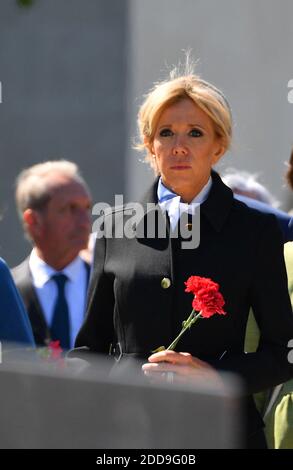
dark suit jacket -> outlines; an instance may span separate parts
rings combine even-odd
[[[189,251],[193,259],[193,270],[186,273],[186,279],[191,275],[206,276],[219,283],[225,302],[226,316],[216,315],[207,320],[201,320],[185,334],[176,349],[190,353],[207,361],[218,369],[226,370],[239,374],[245,381],[248,393],[254,393],[285,381],[293,376],[293,370],[287,359],[289,339],[293,338],[293,318],[287,287],[287,278],[283,255],[283,242],[281,233],[274,216],[261,213],[234,199],[232,192],[221,180],[217,173],[212,172],[213,184],[208,198],[201,206],[201,236],[199,248]],[[147,225],[154,212],[145,205],[149,202],[157,202],[157,182],[152,187],[143,200],[145,211],[140,223],[132,223],[130,206],[117,208],[104,217],[104,231],[106,235],[96,240],[94,268],[89,291],[89,300],[86,320],[77,337],[76,347],[86,346],[92,351],[107,354],[111,343],[117,339],[121,346],[123,354],[147,358],[156,347],[169,345],[174,338],[174,332],[171,313],[174,302],[174,284],[178,282],[174,269],[173,250],[170,238],[149,238],[142,236],[141,224]],[[261,331],[260,343],[257,353],[244,354],[245,330],[250,307],[252,307]],[[176,314],[179,333],[182,321],[190,314],[192,297],[187,293],[180,309]],[[133,238],[110,237],[111,227],[120,234],[127,221],[132,224]],[[253,404],[250,400],[250,429],[256,429],[261,425]],[[161,284],[163,278],[171,279],[171,287],[163,289]],[[219,359],[224,351],[228,351],[223,358]]]
[[[32,327],[35,341],[37,345],[42,346],[48,345],[51,339],[50,329],[46,322],[45,317],[32,281],[32,277],[29,266],[29,258],[27,258],[18,266],[12,269],[12,275],[16,285],[21,295],[27,310]],[[85,263],[89,275],[90,268],[89,265]]]

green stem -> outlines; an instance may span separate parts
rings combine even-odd
[[[194,309],[193,309],[190,315],[186,321],[185,322],[184,326],[179,334],[174,340],[166,349],[167,350],[174,350],[177,344],[181,337],[186,331],[188,329],[201,317],[201,310],[197,315],[196,313]]]

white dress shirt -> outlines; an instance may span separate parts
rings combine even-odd
[[[160,177],[158,188],[158,202],[160,207],[163,211],[167,211],[169,217],[172,230],[174,230],[179,220],[181,215],[186,212],[194,215],[198,206],[204,202],[208,197],[210,190],[212,186],[212,178],[210,177],[207,183],[196,197],[189,204],[181,202],[181,197],[174,193],[169,189],[165,187]]]
[[[59,273],[65,274],[69,278],[65,285],[65,294],[69,309],[70,329],[70,346],[73,348],[76,336],[83,322],[85,313],[87,288],[88,282],[88,275],[86,267],[83,260],[79,256],[75,259],[61,271],[57,271],[40,259],[34,248],[30,254],[29,265],[32,276],[33,283],[48,326],[51,326],[53,318],[54,307],[57,299],[58,289],[55,281],[51,279],[52,275]]]

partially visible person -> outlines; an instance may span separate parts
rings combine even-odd
[[[293,449],[293,379],[292,379],[275,388],[267,403],[264,419],[266,424],[266,436],[269,447],[279,449]],[[285,243],[284,249],[284,253],[287,271],[288,281],[288,287],[292,306],[293,308],[293,242]],[[287,184],[292,191],[293,189],[293,148],[292,148],[287,170],[286,175]],[[291,342],[291,351],[293,346],[293,337]],[[293,353],[291,352],[291,359],[293,362]]]
[[[284,242],[293,241],[293,220],[292,216],[283,211],[282,211],[277,208],[278,202],[265,187],[256,181],[256,177],[246,172],[238,172],[235,171],[224,174],[223,181],[232,189],[235,199],[245,203],[249,207],[256,209],[264,213],[275,215],[282,232]]]
[[[292,379],[272,389],[255,395],[254,398],[257,406],[264,419],[266,425],[265,430],[268,447],[274,449],[293,449],[293,379]],[[258,325],[253,315],[250,311],[246,334],[245,349],[248,353],[256,351],[259,343],[260,333]],[[289,242],[284,244],[284,254],[287,272],[288,282],[288,287],[292,306],[293,308],[293,243]],[[293,189],[293,148],[292,150],[286,175],[287,182],[290,188]]]
[[[95,241],[95,233],[91,233],[89,237],[87,248],[84,249],[80,251],[79,256],[91,266],[93,262],[94,251]]]
[[[285,383],[281,384],[274,388],[254,395],[255,402],[260,413],[263,417],[265,424],[265,431],[267,443],[270,449],[293,449],[293,378]],[[245,350],[249,353],[256,351],[258,347],[260,336],[260,332],[259,327],[252,313],[250,313],[246,333]],[[287,271],[288,281],[288,287],[292,306],[293,308],[293,243],[289,242],[284,245],[284,253]],[[291,353],[292,361],[293,359],[293,354]],[[293,343],[290,347],[293,348]]]
[[[9,270],[4,260],[0,257],[0,341],[18,344],[24,344],[32,347],[35,345],[31,326],[21,298],[16,288]]]
[[[279,202],[276,199],[264,185],[257,181],[257,176],[246,171],[242,171],[234,169],[226,171],[222,177],[225,184],[232,189],[233,193],[241,196],[245,196],[256,200],[269,205],[276,208],[279,206]]]
[[[282,449],[293,449],[293,378],[273,390],[273,392],[269,398],[264,416],[264,418],[266,425],[266,436],[269,448]],[[284,252],[288,278],[288,285],[292,308],[293,306],[293,243],[291,242],[285,244]],[[291,351],[293,348],[293,337],[291,343]],[[293,352],[291,352],[291,361],[293,361]]]
[[[17,179],[16,190],[16,200],[18,211],[26,233],[33,244],[33,249],[29,257],[12,271],[15,282],[22,296],[30,318],[36,343],[41,346],[46,345],[52,340],[59,340],[63,349],[67,350],[73,346],[76,337],[84,318],[87,289],[90,269],[89,264],[80,258],[79,252],[87,247],[90,231],[90,216],[91,200],[88,188],[80,173],[76,164],[65,160],[59,161],[49,161],[35,165],[21,172]]]

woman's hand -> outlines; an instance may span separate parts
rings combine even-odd
[[[188,383],[193,382],[197,379],[202,380],[207,380],[216,381],[222,384],[221,378],[217,371],[207,363],[195,357],[188,353],[182,352],[176,352],[169,350],[165,350],[151,355],[148,359],[149,362],[143,365],[142,368],[145,374],[156,381],[165,381],[170,382],[170,375],[172,378],[172,382],[183,383]],[[172,374],[166,374],[171,372]]]

